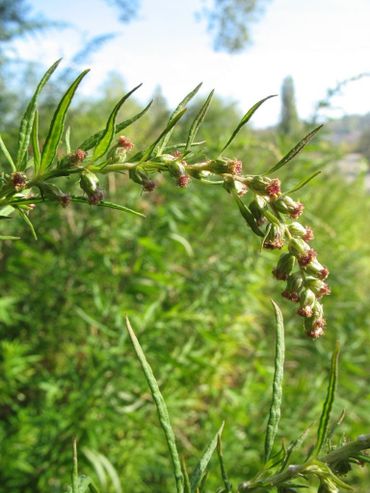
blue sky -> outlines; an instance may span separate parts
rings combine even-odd
[[[110,7],[102,0],[29,0],[35,12],[40,12],[49,18],[69,22],[74,26],[61,30],[50,30],[45,34],[17,43],[18,56],[23,59],[40,60],[45,67],[61,55],[70,60],[87,38],[106,32],[117,32],[118,36],[90,58],[88,65],[92,70],[82,89],[86,94],[96,94],[108,73],[114,70],[121,74],[129,88],[143,81],[139,97],[143,102],[150,98],[158,84],[171,105],[175,105],[199,81],[204,81],[204,93],[214,87],[219,95],[237,102],[242,110],[248,109],[253,103],[269,94],[279,93],[282,79],[287,75],[292,75],[295,81],[298,107],[302,117],[309,117],[312,113],[315,103],[325,95],[327,88],[335,86],[337,82],[370,70],[370,0],[271,0],[260,22],[252,26],[254,45],[239,55],[215,53],[204,22],[196,22],[194,13],[201,8],[201,0],[172,1],[168,0],[143,0],[139,18],[127,26],[119,23],[116,10]],[[335,98],[336,116],[353,113],[364,113],[370,111],[370,77],[348,85],[341,96]],[[277,97],[263,106],[253,120],[256,126],[275,124],[279,115],[280,103]]]

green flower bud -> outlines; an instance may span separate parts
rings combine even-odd
[[[80,178],[80,186],[83,191],[88,195],[92,194],[98,189],[99,181],[98,177],[93,173],[86,169],[81,173]]]
[[[300,307],[298,310],[298,314],[304,317],[311,317],[313,314],[313,308],[316,301],[316,298],[314,292],[309,289],[303,289],[300,293]]]
[[[293,236],[302,238],[303,237],[306,235],[306,229],[304,226],[297,222],[292,222],[288,227],[289,231]]]
[[[257,224],[260,226],[266,222],[266,219],[263,213],[263,210],[266,206],[266,202],[264,202],[263,206],[260,205],[261,201],[260,201],[256,199],[249,203],[249,208],[255,219]],[[262,197],[258,197],[256,198],[260,198]]]
[[[304,241],[301,239],[293,238],[289,241],[288,248],[290,253],[296,256],[299,256],[306,253],[310,248],[308,244]]]
[[[271,224],[269,231],[263,243],[263,247],[267,249],[280,249],[283,247],[284,243],[284,239],[285,227],[279,225]]]
[[[176,161],[173,161],[167,164],[167,168],[172,177],[178,178],[182,176],[186,175],[185,168],[183,164]]]
[[[273,273],[276,279],[281,280],[287,280],[289,275],[292,271],[295,265],[296,260],[294,256],[288,253],[287,254],[283,254],[279,259],[276,269],[274,269]]]

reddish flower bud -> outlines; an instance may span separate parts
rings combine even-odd
[[[304,205],[303,204],[298,202],[296,206],[289,212],[290,217],[294,219],[296,219],[302,215],[304,209]]]
[[[321,318],[310,319],[310,318],[305,320],[305,323],[306,333],[309,337],[313,339],[317,339],[323,335],[326,324],[326,322],[324,318],[320,317]]]
[[[239,175],[242,173],[242,168],[243,166],[242,161],[238,160],[232,160],[228,162],[228,171],[230,174]]]
[[[88,153],[81,149],[77,149],[74,154],[73,156],[74,160],[74,162],[81,162],[86,158],[87,154]]]
[[[96,188],[96,190],[95,190],[88,195],[88,203],[91,205],[97,205],[102,201],[104,197],[104,193],[100,188]]]
[[[274,224],[272,224],[268,234],[267,235],[263,243],[263,248],[268,249],[281,249],[284,245],[284,229]]]
[[[134,145],[130,139],[128,137],[124,136],[120,136],[118,139],[118,146],[126,150],[127,151],[129,151],[133,149]]]
[[[303,239],[306,241],[310,241],[314,239],[314,233],[311,227],[307,226],[306,225],[305,230],[306,230],[304,236],[303,234]]]
[[[71,197],[67,194],[63,194],[58,198],[59,202],[63,208],[64,208],[68,207],[71,203]]]
[[[316,258],[317,254],[314,250],[310,248],[309,250],[304,253],[299,255],[298,258],[298,262],[302,268],[303,267],[304,267],[311,263],[310,262]]]
[[[273,270],[273,274],[277,280],[287,280],[290,274],[294,267],[295,262],[295,258],[293,255],[289,254],[285,254],[280,257],[276,269]]]
[[[148,179],[148,180],[143,181],[142,186],[143,184],[143,190],[149,192],[153,192],[156,187],[156,183],[152,180]]]
[[[320,279],[324,280],[328,277],[329,273],[329,269],[328,271],[327,267],[323,267],[320,271],[319,275],[320,277]]]
[[[188,175],[184,174],[184,175],[179,176],[177,180],[177,183],[179,187],[183,188],[187,187],[190,181],[190,177]]]
[[[273,199],[277,198],[281,193],[281,183],[279,179],[277,178],[273,179],[272,179],[270,183],[267,185],[266,190],[267,193],[270,198]]]
[[[23,173],[19,172],[15,172],[11,174],[11,181],[12,185],[17,192],[19,192],[25,189],[27,185],[27,176]]]
[[[284,297],[289,300],[293,302],[298,302],[299,300],[299,296],[297,292],[285,290],[281,293],[283,297]]]
[[[307,318],[308,318],[312,317],[313,311],[311,306],[307,305],[308,306],[300,307],[297,312],[300,316]]]

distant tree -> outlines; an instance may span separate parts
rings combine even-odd
[[[212,0],[212,4],[204,7],[199,16],[206,19],[208,24],[208,30],[213,36],[213,46],[216,51],[224,51],[230,53],[240,52],[251,43],[251,37],[250,28],[251,24],[258,20],[263,11],[263,7],[270,0]],[[133,20],[136,16],[141,4],[141,0],[106,0],[106,2],[118,8],[120,13],[120,20],[125,23]]]
[[[282,107],[281,110],[281,116],[280,120],[279,127],[280,132],[284,135],[291,136],[295,136],[299,131],[301,127],[301,123],[299,119],[297,110],[295,97],[294,82],[292,76],[287,76],[283,81],[282,85],[281,94]]]

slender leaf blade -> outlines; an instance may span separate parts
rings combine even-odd
[[[161,140],[161,139],[169,133],[179,120],[180,120],[187,110],[188,109],[184,108],[171,120],[170,118],[170,120],[165,128],[159,136],[144,152],[140,160],[140,162],[145,162],[152,154],[157,145]],[[135,159],[134,157],[133,160]]]
[[[217,452],[219,461],[221,476],[224,483],[224,492],[227,493],[231,493],[232,491],[232,486],[229,480],[226,470],[224,462],[222,444],[222,434],[219,434],[217,438]]]
[[[295,157],[313,138],[316,134],[324,125],[320,125],[310,132],[302,139],[275,165],[267,171],[267,174],[270,174],[276,171],[285,165]]]
[[[127,99],[143,84],[139,84],[120,99],[112,111],[109,117],[105,128],[102,134],[97,141],[96,146],[94,150],[94,159],[98,159],[104,155],[108,150],[114,136],[116,127],[115,122],[118,112]]]
[[[54,114],[46,140],[42,151],[40,167],[40,171],[41,173],[47,169],[52,163],[55,157],[59,143],[62,137],[66,115],[71,102],[79,84],[89,71],[89,68],[80,74],[71,85],[62,98]]]
[[[16,162],[17,160],[18,169],[23,170],[25,167],[25,158],[30,141],[31,134],[33,128],[36,109],[37,99],[40,93],[47,82],[60,63],[61,59],[59,59],[47,70],[40,81],[32,98],[28,105],[21,121],[19,132],[19,137],[17,157]]]
[[[41,160],[41,156],[38,137],[39,119],[39,115],[37,110],[36,109],[35,113],[33,125],[32,130],[32,134],[31,138],[32,142],[33,157],[34,165],[34,170],[35,174],[38,174],[40,164]]]
[[[312,453],[314,457],[318,456],[326,439],[328,430],[329,422],[335,396],[338,374],[338,369],[339,353],[340,349],[338,341],[336,347],[332,356],[329,380],[326,398],[324,403],[317,433],[317,439],[316,444]]]
[[[256,222],[252,213],[247,205],[240,198],[237,194],[238,193],[233,193],[234,198],[237,203],[239,210],[241,214],[249,226],[255,234],[263,238],[265,236],[263,232],[261,231]]]
[[[167,407],[164,399],[160,391],[159,387],[152,370],[147,360],[139,342],[132,328],[128,318],[126,316],[126,325],[132,345],[139,360],[156,406],[160,423],[166,439],[172,462],[174,475],[175,477],[177,493],[184,493],[184,479],[182,471],[180,458],[177,449],[175,437],[170,420]]]
[[[150,101],[146,107],[138,113],[132,117],[116,125],[115,130],[115,134],[116,134],[129,126],[144,115],[148,110],[152,104],[153,101]],[[98,132],[84,141],[79,147],[81,150],[87,151],[93,148],[102,136],[104,134],[104,130],[100,130],[102,131]]]
[[[265,444],[264,461],[267,462],[271,454],[277,432],[281,414],[282,393],[284,369],[285,350],[284,331],[284,323],[282,313],[278,305],[272,300],[272,304],[275,312],[275,331],[276,335],[275,352],[275,366],[272,390],[272,398],[265,438]]]
[[[224,426],[223,422],[220,428],[204,452],[199,462],[192,473],[190,477],[191,492],[195,493],[200,486],[203,478],[207,470],[210,461],[217,447],[219,436],[221,436]]]
[[[226,143],[222,149],[220,153],[224,152],[234,139],[244,125],[250,120],[253,115],[262,104],[269,99],[273,97],[276,97],[276,95],[271,95],[259,101],[248,110],[239,123]]]
[[[140,217],[145,217],[145,215],[139,212],[119,204],[116,204],[112,202],[103,200],[98,204],[95,205],[99,207],[104,207],[117,210],[122,212],[126,212]],[[83,197],[76,196],[72,196],[71,198],[72,202],[79,203],[89,204],[87,198]]]
[[[3,153],[11,167],[13,171],[16,171],[16,167],[14,162],[3,140],[0,134],[0,147]]]
[[[286,193],[287,195],[290,194],[291,194],[301,189],[312,180],[321,173],[321,171],[317,171],[308,177],[302,180],[295,186]]]
[[[185,151],[189,149],[195,140],[196,136],[201,125],[208,111],[214,93],[213,89],[208,96],[204,103],[200,109],[191,126],[185,148]]]
[[[199,83],[193,90],[188,93],[175,109],[171,115],[168,122],[168,127],[173,120],[178,121],[177,116],[185,110],[186,106],[190,101],[198,92],[203,83]],[[158,145],[157,154],[162,153],[164,148],[166,147],[172,133],[173,125],[172,125],[167,133],[163,135],[156,145]]]

